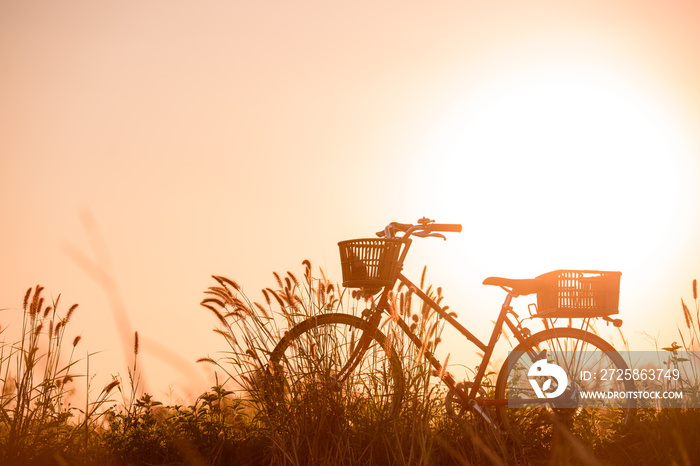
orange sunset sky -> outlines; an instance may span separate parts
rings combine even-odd
[[[582,2],[542,1],[363,1],[341,2],[315,1],[84,1],[52,2],[0,0],[0,22],[0,325],[8,342],[16,334],[24,290],[40,282],[47,297],[61,293],[64,306],[80,303],[70,330],[81,337],[80,351],[100,352],[90,364],[104,381],[117,372],[125,375],[135,329],[140,333],[146,389],[162,398],[167,393],[190,400],[213,384],[211,368],[195,365],[196,359],[224,349],[224,342],[211,332],[216,320],[199,303],[214,274],[229,276],[258,301],[260,288],[274,285],[272,270],[302,272],[305,258],[340,281],[337,241],[371,235],[390,221],[414,222],[421,216],[464,225],[464,232],[448,239],[416,241],[406,267],[410,276],[428,262],[430,282],[443,286],[447,304],[484,340],[504,293],[480,283],[489,274],[526,279],[557,268],[620,270],[623,330],[635,350],[653,347],[641,332],[657,336],[662,345],[678,339],[675,326],[683,320],[679,298],[691,299],[691,280],[700,277],[700,152],[700,3],[692,1],[597,0]],[[116,286],[109,295],[100,274],[107,274]]]

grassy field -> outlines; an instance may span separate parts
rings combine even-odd
[[[275,285],[262,291],[260,302],[250,300],[233,281],[217,275],[202,304],[211,314],[222,346],[215,356],[198,360],[221,376],[216,385],[187,406],[167,406],[140,389],[138,333],[134,334],[133,363],[125,377],[116,378],[104,387],[89,387],[90,374],[77,374],[75,352],[81,338],[69,340],[64,336],[77,307],[44,300],[41,286],[27,290],[23,303],[22,337],[17,341],[6,341],[3,328],[0,352],[0,459],[2,464],[160,464],[508,464],[612,464],[616,465],[665,464],[691,465],[700,463],[700,409],[640,409],[634,422],[616,436],[600,435],[597,430],[572,433],[554,417],[532,419],[534,436],[516,439],[497,430],[457,405],[449,413],[445,404],[446,391],[423,357],[424,351],[433,351],[440,345],[443,323],[408,290],[398,290],[392,297],[394,312],[410,322],[422,345],[412,345],[395,327],[390,315],[381,323],[386,345],[394,349],[388,356],[380,345],[370,350],[371,359],[356,371],[363,376],[362,384],[349,380],[336,391],[316,377],[294,378],[289,365],[282,367],[269,363],[276,346],[292,327],[310,317],[340,312],[358,315],[369,305],[358,293],[343,289],[324,277],[313,278],[309,261],[304,261],[304,276],[274,274]],[[317,334],[312,345],[303,349],[298,338],[285,349],[295,357],[294,370],[320,367],[343,356],[343,349],[357,344],[352,334],[331,335],[325,330]],[[696,285],[693,281],[694,310],[682,303],[684,325],[680,331],[681,344],[670,348],[696,348],[700,316]],[[379,402],[357,388],[371,386],[390,395],[401,385],[401,410],[394,413],[392,404]],[[68,404],[68,393],[79,377],[87,383],[88,398]],[[393,356],[401,360],[400,382],[392,372]],[[441,288],[426,287],[436,300],[441,301]],[[686,385],[697,392],[697,380],[686,380]]]

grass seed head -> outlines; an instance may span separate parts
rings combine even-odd
[[[104,393],[107,394],[109,393],[116,387],[121,384],[120,383],[119,380],[115,379],[113,380],[107,384],[103,390]]]
[[[299,282],[295,275],[290,271],[287,272],[288,275],[294,283],[297,288],[300,286],[299,283]]]
[[[219,320],[224,327],[228,328],[228,323],[224,317],[219,310],[203,302],[204,303],[201,303],[202,306],[207,308],[212,311]]]
[[[267,288],[268,292],[273,296],[282,310],[285,311],[285,306],[284,302],[273,289]]]
[[[264,306],[257,302],[253,303],[265,318],[269,318],[270,317],[267,311],[264,307]]]
[[[208,303],[212,303],[222,308],[225,308],[225,303],[222,301],[218,299],[214,298],[206,298],[199,304],[204,305]]]
[[[690,329],[692,327],[693,321],[692,316],[688,307],[683,300],[682,298],[681,300],[685,319],[687,327]]]
[[[226,287],[227,283],[229,285],[237,291],[240,291],[240,287],[237,283],[232,280],[222,276],[217,276],[213,275],[212,277],[216,280],[224,287]]]
[[[70,307],[65,319],[66,323],[68,323],[69,322],[71,318],[73,313],[78,306],[78,304],[74,304]]]
[[[268,294],[267,290],[263,289],[262,288],[262,293],[266,302],[268,306],[271,304],[271,300]]]
[[[311,268],[311,264],[309,260],[305,259],[301,264],[305,266],[304,275],[305,279],[308,285],[310,285],[312,280]]]
[[[277,272],[273,272],[273,274],[277,282],[279,287],[281,288],[285,287],[284,286],[280,277],[278,273]]]
[[[29,308],[29,313],[31,317],[34,317],[37,311],[38,307],[37,305],[39,301],[41,290],[44,288],[39,285],[37,285],[35,289],[33,298]]]
[[[31,295],[32,289],[31,287],[27,289],[23,302],[23,310],[26,311],[27,309],[28,304],[30,295]]]

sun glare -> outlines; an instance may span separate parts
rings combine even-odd
[[[423,150],[430,163],[421,167],[419,176],[432,188],[422,191],[436,194],[431,200],[419,199],[417,203],[432,211],[442,205],[441,218],[459,219],[468,225],[469,242],[480,246],[467,252],[470,258],[486,263],[510,258],[514,272],[570,267],[623,268],[646,264],[672,242],[679,215],[686,207],[680,181],[686,169],[683,164],[690,158],[687,139],[675,125],[668,111],[631,83],[599,70],[552,67],[534,69],[511,75],[455,102],[453,109],[436,125]]]

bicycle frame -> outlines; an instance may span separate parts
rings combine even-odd
[[[399,260],[400,269],[394,282],[384,288],[377,303],[373,307],[373,311],[369,318],[369,325],[344,367],[340,370],[337,379],[341,382],[352,372],[364,355],[372,339],[372,335],[379,327],[383,311],[392,314],[389,299],[389,294],[398,280],[415,294],[441,317],[484,353],[470,391],[468,393],[459,386],[452,375],[446,371],[441,363],[432,352],[426,349],[423,354],[440,376],[442,381],[451,389],[455,391],[462,401],[478,411],[488,422],[492,422],[489,416],[481,409],[480,405],[487,406],[505,405],[509,400],[482,399],[477,401],[477,397],[493,352],[505,324],[520,343],[524,342],[529,334],[524,333],[521,329],[521,322],[511,306],[512,298],[520,296],[507,289],[508,293],[502,305],[492,333],[487,343],[483,342],[444,310],[432,299],[401,272],[402,266],[412,241],[408,238],[410,231],[403,238],[405,245]],[[415,346],[420,347],[424,344],[419,337],[412,331],[404,319],[397,315],[393,315],[393,319]],[[516,323],[511,319],[510,314],[515,315]]]

